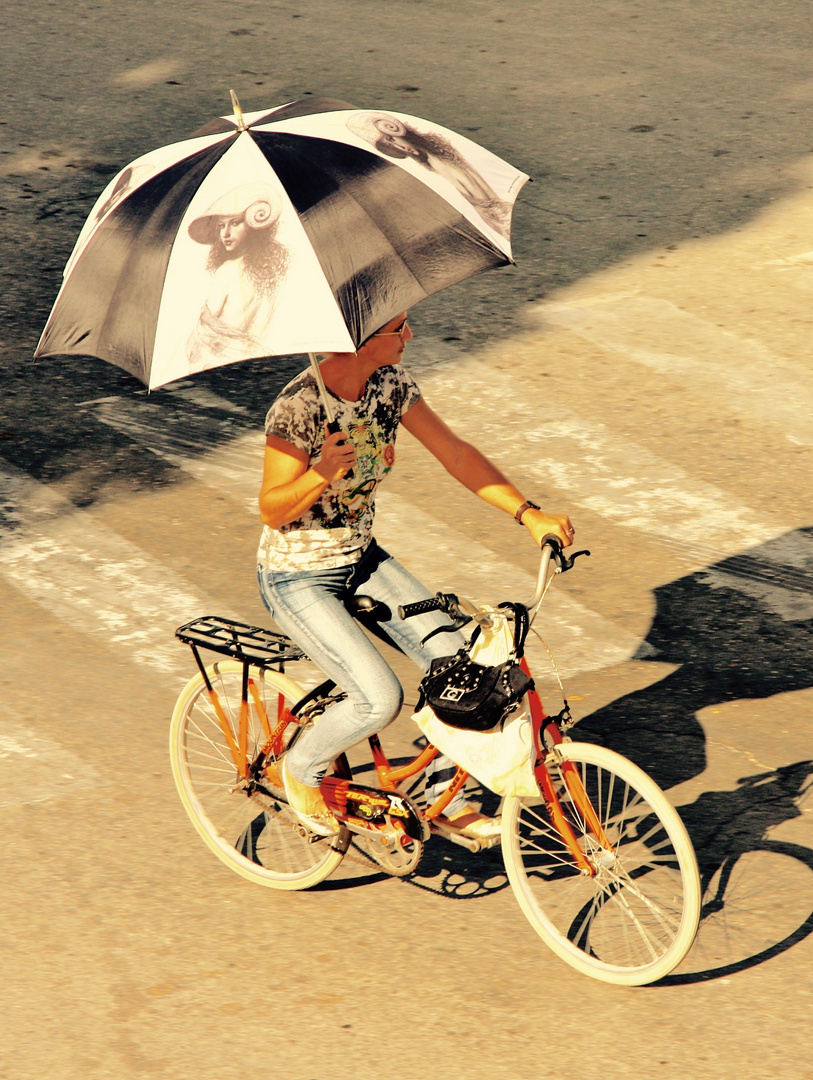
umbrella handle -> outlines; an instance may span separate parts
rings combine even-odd
[[[333,434],[341,431],[341,427],[337,421],[335,421],[331,402],[328,396],[321,373],[316,355],[313,353],[308,353],[313,375],[317,384],[317,388],[327,417],[329,433]],[[345,476],[345,479],[352,478],[353,473],[351,469]]]
[[[331,435],[342,431],[341,425],[335,420],[328,421],[328,431]],[[351,468],[345,475],[344,479],[352,479],[353,475],[353,471]],[[338,445],[343,445],[348,441],[345,439]]]

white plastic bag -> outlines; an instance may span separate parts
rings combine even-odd
[[[540,793],[533,771],[534,753],[531,718],[524,712],[518,713],[508,719],[502,727],[488,732],[479,732],[453,728],[438,719],[430,707],[426,706],[412,717],[431,744],[435,746],[489,789],[501,796],[534,796]]]
[[[509,717],[501,728],[483,732],[459,729],[443,723],[428,705],[412,716],[430,742],[489,789],[500,796],[534,796],[540,793],[533,771],[535,754],[531,719],[526,712],[519,712]],[[502,664],[514,654],[513,613],[495,608],[482,609],[489,611],[492,617],[491,626],[481,627],[481,631],[472,644],[470,652],[472,660],[486,666]]]

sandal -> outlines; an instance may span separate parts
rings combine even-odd
[[[499,836],[501,832],[501,817],[490,817],[466,806],[464,809],[449,817],[449,821],[456,826],[462,834],[471,839],[480,840],[492,839]]]
[[[284,760],[280,763],[279,771],[288,804],[300,822],[317,835],[330,836],[337,834],[340,828],[338,821],[328,807],[318,788],[310,787],[296,780],[288,770],[287,764]]]

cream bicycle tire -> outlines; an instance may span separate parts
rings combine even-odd
[[[305,890],[326,879],[341,862],[345,853],[334,846],[339,838],[314,838],[300,827],[279,791],[269,786],[268,793],[249,797],[240,787],[234,760],[200,672],[191,679],[177,699],[170,726],[169,749],[174,780],[183,805],[196,830],[211,851],[231,869],[250,881],[279,890]],[[243,664],[226,659],[207,667],[207,674],[236,733],[241,696]],[[303,696],[303,690],[292,680],[279,672],[251,670],[271,723],[275,722],[279,695],[289,707]],[[267,739],[254,704],[249,709],[248,759],[252,761]]]
[[[502,813],[502,848],[508,878],[524,914],[543,941],[561,958],[580,972],[602,981],[624,985],[646,985],[671,973],[688,952],[697,932],[701,906],[700,880],[693,847],[682,821],[659,787],[636,765],[611,750],[591,744],[564,742],[555,749],[559,762],[548,765],[562,806],[579,844],[596,871],[592,876],[581,873],[561,836],[551,823],[542,798],[507,798]],[[573,763],[597,813],[610,847],[602,846],[576,806],[561,766],[564,761]]]

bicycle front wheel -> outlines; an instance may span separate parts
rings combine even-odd
[[[689,950],[698,929],[701,895],[698,869],[693,847],[680,817],[660,789],[642,770],[610,749],[566,741],[558,746],[548,768],[565,818],[590,869],[580,868],[558,829],[554,827],[542,798],[507,798],[502,813],[502,846],[508,878],[523,911],[537,933],[558,956],[582,973],[603,981],[623,985],[644,985],[662,978],[677,966]]]
[[[240,732],[243,664],[227,659],[206,669],[222,713],[219,717],[200,673],[191,679],[178,698],[170,726],[170,756],[173,774],[182,803],[199,835],[218,858],[241,876],[268,887],[284,890],[304,890],[326,879],[341,862],[346,844],[339,848],[339,837],[318,838],[302,827],[282,796],[283,792],[270,781],[248,782],[239,773],[236,754],[248,764],[256,760],[268,740],[268,727],[276,724],[282,706],[292,706],[304,693],[292,680],[277,672],[251,669],[252,686],[245,732]]]

